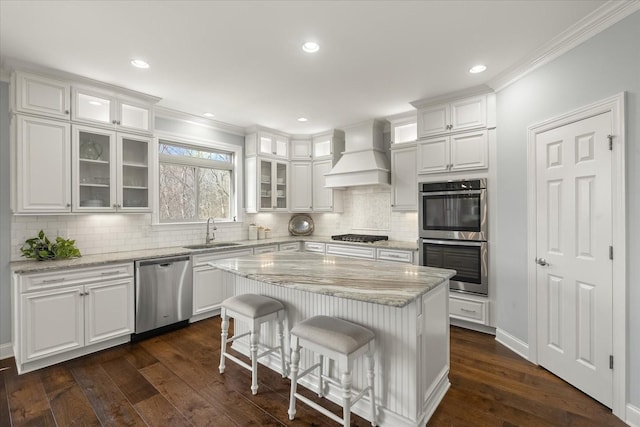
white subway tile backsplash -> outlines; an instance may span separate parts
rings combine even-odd
[[[11,260],[21,260],[20,249],[26,239],[36,236],[41,228],[51,239],[58,235],[75,240],[82,253],[86,255],[131,250],[137,250],[202,243],[205,237],[205,224],[201,223],[185,225],[151,225],[151,214],[95,214],[89,215],[31,216],[13,216],[12,220],[11,243],[12,247]],[[390,228],[382,230],[369,229],[365,230],[353,229],[353,210],[354,193],[358,203],[379,203],[387,198],[378,194],[391,191],[381,187],[363,187],[345,190],[344,213],[311,213],[315,226],[314,235],[323,236],[350,233],[389,235],[389,239],[403,241],[416,241],[418,232],[418,212],[390,212]],[[261,213],[245,215],[244,222],[216,224],[216,240],[223,241],[244,240],[248,239],[248,224],[253,223],[270,228],[273,237],[289,236],[288,223],[293,213]],[[382,209],[390,209],[390,206],[378,206],[367,211],[374,215]],[[358,220],[369,222],[361,216]],[[357,214],[362,215],[362,210]]]

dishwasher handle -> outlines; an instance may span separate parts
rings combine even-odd
[[[184,256],[165,258],[159,258],[146,260],[136,261],[136,268],[140,267],[145,266],[157,265],[161,267],[169,267],[173,263],[179,262],[190,261],[190,256],[186,255],[188,256]]]

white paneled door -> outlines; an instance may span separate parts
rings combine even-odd
[[[537,226],[537,275],[538,362],[544,367],[607,406],[612,407],[612,371],[609,366],[612,353],[612,262],[609,257],[612,238],[611,154],[608,135],[612,133],[612,113],[608,112],[536,134]]]

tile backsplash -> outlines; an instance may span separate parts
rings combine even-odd
[[[205,238],[205,227],[203,223],[184,225],[152,225],[151,214],[87,214],[76,215],[13,216],[11,235],[11,261],[21,260],[20,248],[26,239],[36,236],[41,228],[51,238],[58,236],[76,240],[76,244],[84,255],[203,243]],[[412,241],[417,240],[417,212],[391,212],[390,198],[385,195],[389,190],[379,187],[359,187],[354,189],[345,190],[344,213],[311,213],[315,226],[314,235],[321,236],[350,233],[388,235],[391,240]],[[254,223],[271,228],[273,237],[288,236],[288,223],[293,213],[260,213],[245,215],[243,222],[217,224],[216,240],[223,241],[244,240],[248,239],[248,223]],[[381,228],[357,229],[359,223],[372,224],[382,224]],[[375,218],[367,218],[366,215],[375,215]],[[354,202],[358,204],[354,212]],[[381,216],[385,217],[384,221],[380,221]]]

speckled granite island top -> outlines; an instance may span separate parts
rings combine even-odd
[[[455,274],[454,270],[450,270],[395,263],[389,263],[297,252],[293,253],[281,252],[212,261],[210,265],[237,275],[262,282],[315,293],[398,307],[403,307],[418,297],[434,288]]]

